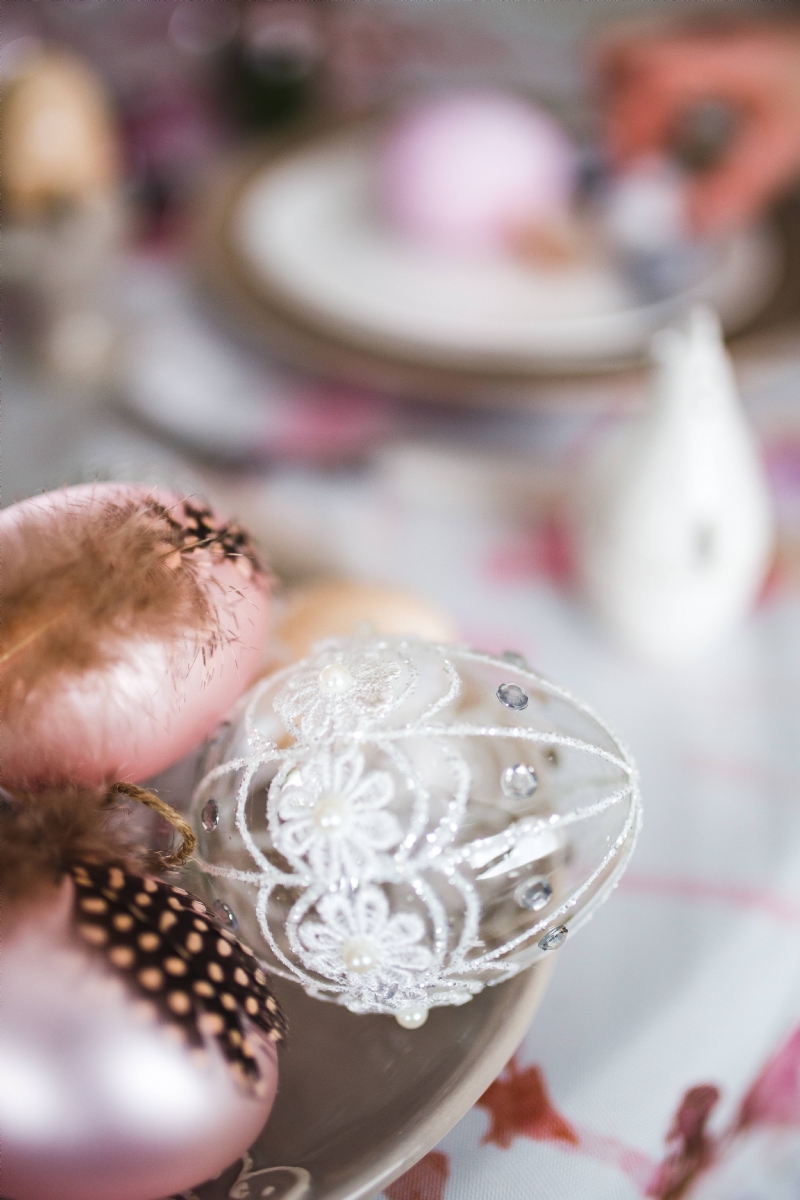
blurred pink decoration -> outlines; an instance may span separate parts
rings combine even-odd
[[[247,1148],[262,1128],[271,1109],[278,1083],[275,1046],[253,1031],[250,1035],[267,1090],[261,1097],[239,1088],[213,1039],[206,1039],[204,1062],[171,1037],[168,1029],[138,1016],[135,1001],[71,932],[73,883],[66,879],[60,890],[48,894],[3,934],[3,1018],[0,1036],[0,1120],[3,1130],[2,1193],[14,1200],[150,1200],[197,1184],[221,1171]]]
[[[766,1065],[743,1101],[737,1126],[741,1129],[760,1124],[794,1126],[800,1125],[800,1031],[799,1027]]]
[[[265,451],[277,457],[291,460],[330,463],[348,460],[360,455],[390,432],[393,424],[390,404],[381,397],[333,384],[311,382],[307,387],[299,389],[285,408],[282,421],[275,423],[275,428],[267,431]]]
[[[499,92],[477,92],[442,96],[422,102],[401,115],[385,139],[378,161],[378,193],[383,212],[399,231],[431,245],[459,251],[486,252],[501,249],[509,238],[528,227],[562,217],[571,202],[576,176],[576,153],[565,133],[551,117],[522,100]]]
[[[133,320],[117,359],[117,380],[127,405],[149,424],[206,457],[231,462],[259,462],[275,460],[334,464],[359,458],[396,428],[398,417],[391,400],[376,393],[288,372],[229,338],[194,308],[189,288],[172,288],[168,272],[152,263],[137,276],[147,317]]]

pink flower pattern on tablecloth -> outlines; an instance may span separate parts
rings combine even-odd
[[[557,1140],[578,1146],[580,1138],[570,1124],[555,1108],[550,1101],[542,1071],[536,1065],[521,1070],[513,1058],[500,1076],[493,1082],[477,1103],[490,1113],[491,1125],[482,1140],[484,1144],[490,1143],[507,1150],[517,1136],[526,1136],[536,1140]]]
[[[585,1156],[615,1165],[637,1184],[645,1200],[689,1200],[696,1183],[736,1145],[736,1140],[758,1127],[793,1128],[800,1132],[800,1031],[799,1027],[764,1067],[745,1096],[731,1126],[716,1137],[708,1131],[708,1123],[722,1095],[714,1084],[700,1084],[688,1089],[679,1104],[666,1137],[667,1153],[660,1165],[652,1164],[646,1156],[609,1138],[600,1137],[571,1123],[552,1103],[541,1067],[533,1065],[522,1068],[514,1058],[478,1101],[478,1107],[485,1109],[491,1120],[481,1142],[509,1151],[518,1137],[555,1142]],[[448,1156],[439,1150],[430,1153],[384,1192],[388,1200],[446,1200],[444,1187],[449,1177]]]
[[[758,1125],[794,1125],[800,1129],[800,1028],[798,1028],[767,1063],[743,1100],[736,1125],[738,1131]]]
[[[448,1156],[440,1151],[435,1150],[430,1152],[403,1175],[385,1189],[386,1200],[445,1200],[445,1187],[450,1173]]]

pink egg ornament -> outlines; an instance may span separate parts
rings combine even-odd
[[[63,489],[23,501],[0,512],[0,541],[4,560],[2,655],[0,659],[0,763],[4,787],[12,788],[64,783],[95,787],[113,780],[141,781],[181,758],[210,732],[259,671],[271,618],[269,582],[246,536],[234,525],[220,521],[205,505],[161,489],[126,483],[100,483]]]
[[[214,1037],[204,1037],[202,1056],[175,1037],[176,1030],[140,1013],[142,1003],[75,933],[72,917],[75,883],[67,875],[59,887],[50,886],[14,920],[4,914],[2,1016],[0,1027],[0,1126],[2,1130],[2,1191],[7,1200],[154,1200],[195,1186],[216,1175],[241,1155],[257,1137],[272,1108],[279,1079],[275,1044],[253,1029],[247,1033],[260,1073],[258,1091],[240,1086]]]
[[[406,110],[389,129],[378,154],[377,183],[379,205],[388,222],[401,233],[428,246],[461,253],[484,254],[503,250],[525,227],[563,219],[572,201],[576,179],[576,153],[566,134],[551,116],[513,95],[487,91],[447,95],[425,100]]]

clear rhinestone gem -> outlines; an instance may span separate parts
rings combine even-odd
[[[553,894],[552,885],[542,876],[523,881],[515,890],[514,897],[517,904],[524,909],[535,912],[540,910],[547,906]]]
[[[548,951],[561,946],[566,939],[568,931],[567,926],[561,925],[547,932],[539,941],[539,947],[544,951]]]
[[[526,708],[528,704],[528,697],[521,687],[514,684],[501,684],[497,691],[497,698],[506,706],[511,709],[520,711]]]
[[[219,919],[233,931],[237,931],[239,927],[239,923],[234,912],[224,901],[216,900],[213,905],[213,909]]]
[[[506,662],[523,670],[529,670],[529,664],[523,655],[517,651],[507,650],[502,653],[501,658]]]
[[[215,798],[210,798],[203,807],[201,813],[201,823],[205,831],[210,832],[216,829],[219,823],[219,806]]]
[[[526,764],[519,763],[504,769],[501,778],[501,785],[503,793],[507,796],[522,799],[528,798],[536,791],[538,784],[538,778],[534,769]]]

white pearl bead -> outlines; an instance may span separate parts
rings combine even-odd
[[[322,691],[330,695],[340,695],[349,690],[353,683],[353,678],[348,668],[341,663],[335,662],[327,665],[319,673],[319,686]]]
[[[416,1029],[424,1025],[428,1018],[429,1010],[422,1006],[414,1006],[400,1011],[395,1016],[396,1021],[402,1028],[410,1030]]]
[[[373,969],[377,964],[379,956],[373,943],[367,939],[361,938],[353,938],[344,944],[341,951],[342,958],[348,970],[361,974],[366,973]]]
[[[322,831],[333,833],[341,830],[350,824],[351,812],[351,807],[347,798],[339,794],[334,793],[321,797],[313,811],[313,822]]]

